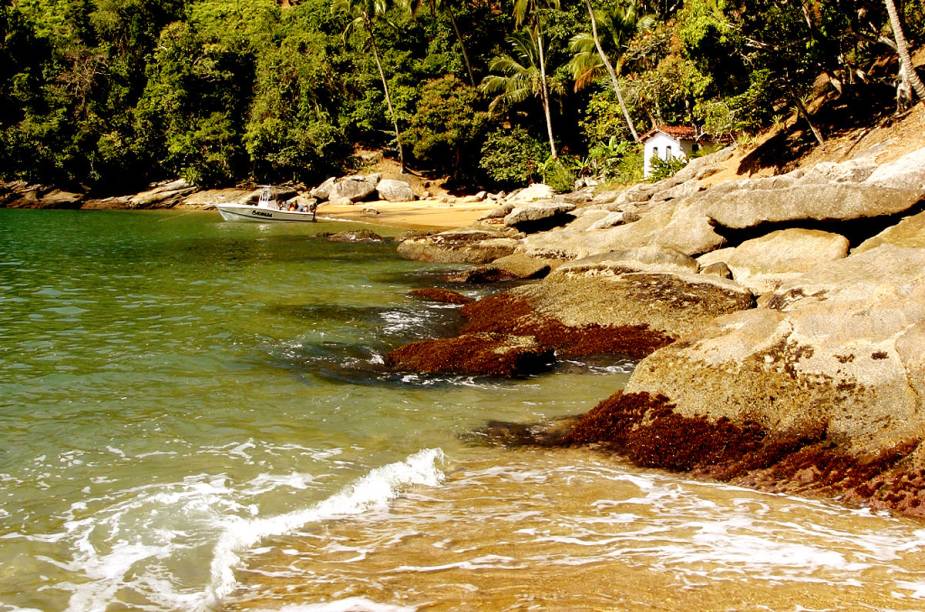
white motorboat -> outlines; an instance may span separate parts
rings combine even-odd
[[[229,221],[258,222],[273,222],[277,221],[294,222],[315,222],[316,211],[314,206],[297,210],[283,208],[276,202],[271,200],[271,192],[269,187],[264,187],[257,205],[239,204],[215,204],[224,220]]]

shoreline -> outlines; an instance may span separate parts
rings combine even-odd
[[[0,208],[23,209],[104,210],[143,210],[212,211],[216,203],[237,202],[255,191],[235,188],[200,190],[193,190],[187,187],[172,190],[169,185],[137,194],[95,199],[57,189],[34,186],[20,186],[18,193],[8,184],[0,184]],[[318,203],[318,220],[354,222],[414,230],[449,230],[470,226],[496,207],[496,203],[488,200],[478,202],[466,201],[462,198],[447,197],[440,200],[432,198],[401,202],[382,200],[359,201],[351,204],[324,202]]]
[[[434,200],[417,200],[412,202],[369,201],[348,205],[331,204],[323,202],[318,207],[318,221],[324,220],[356,222],[413,229],[434,229],[445,230],[462,228],[473,224],[496,206],[491,202],[468,203],[447,203]]]

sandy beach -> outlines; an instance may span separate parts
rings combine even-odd
[[[475,222],[495,206],[493,202],[463,203],[447,203],[434,200],[420,200],[411,202],[389,202],[385,201],[361,202],[351,205],[338,205],[323,203],[318,206],[318,219],[345,220],[418,229],[450,229],[468,226]]]

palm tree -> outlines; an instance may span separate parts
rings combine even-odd
[[[333,13],[342,13],[353,19],[344,30],[344,37],[345,41],[351,32],[361,28],[366,35],[366,41],[373,53],[374,58],[381,80],[390,118],[392,120],[401,169],[401,173],[405,171],[403,148],[397,119],[392,102],[388,82],[385,76],[373,28],[373,22],[377,19],[384,19],[387,12],[392,4],[391,0],[335,0],[331,9]]]
[[[543,52],[540,39],[534,29],[524,29],[507,38],[512,47],[514,53],[498,56],[491,62],[490,69],[494,74],[487,76],[482,83],[482,90],[495,96],[489,106],[489,111],[494,112],[499,106],[508,107],[522,102],[531,97],[538,97],[542,104],[545,116],[551,155],[555,159],[557,155],[551,119],[549,89],[543,70]]]
[[[541,98],[543,102],[550,144],[551,155],[553,159],[558,158],[554,140],[549,105],[549,88],[547,75],[546,56],[543,40],[543,27],[541,10],[545,8],[559,9],[560,5],[559,0],[515,0],[513,11],[516,26],[521,27],[526,21],[528,25],[529,35],[535,41],[532,45],[535,49],[540,78]]]
[[[605,68],[627,124],[634,141],[639,142],[639,138],[623,97],[616,70],[604,50],[599,31],[598,24],[600,24],[612,48],[621,52],[627,39],[631,37],[639,28],[648,27],[652,20],[650,16],[640,16],[636,0],[623,1],[617,4],[609,11],[594,11],[590,0],[584,0],[590,18],[591,32],[577,34],[572,38],[570,47],[575,54],[569,64],[575,79],[575,91],[579,90],[591,83],[602,67]]]
[[[436,17],[437,13],[441,11],[445,12],[448,16],[461,50],[462,57],[468,74],[470,85],[475,85],[475,81],[474,74],[467,51],[464,39],[456,19],[456,14],[453,5],[453,0],[412,0],[412,13],[416,13],[420,9],[422,5],[426,4],[432,16]]]
[[[925,105],[925,86],[917,74],[912,62],[907,42],[902,29],[899,15],[895,4],[893,0],[884,0],[890,19],[891,27],[893,31],[901,68],[900,72],[903,78],[907,79],[921,102]]]

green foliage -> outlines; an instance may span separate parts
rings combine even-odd
[[[579,121],[579,126],[585,138],[589,142],[606,141],[613,137],[619,140],[632,140],[627,124],[614,92],[611,88],[603,88],[593,93],[587,103]],[[634,112],[631,106],[630,113]]]
[[[543,182],[549,186],[555,191],[561,193],[573,190],[577,174],[578,160],[564,156],[555,158],[550,157],[541,165],[540,170]]]
[[[482,148],[479,165],[495,184],[507,188],[522,186],[540,177],[541,167],[547,155],[545,145],[522,128],[516,127],[512,129],[501,128],[489,133]]]
[[[643,177],[643,147],[635,143],[612,137],[606,141],[599,142],[590,148],[583,164],[583,170],[582,174],[601,178],[607,181],[622,184],[631,184],[641,181]]]
[[[281,28],[279,41],[265,45],[259,52],[256,68],[256,84],[243,139],[255,178],[260,182],[291,181],[312,182],[334,173],[350,153],[348,137],[332,117],[337,111],[337,99],[344,86],[342,77],[332,69],[333,38],[307,28],[314,20],[312,15],[297,15]]]
[[[276,0],[16,0],[0,6],[0,176],[102,191],[126,191],[154,179],[184,175],[204,185],[244,180],[313,182],[348,165],[353,146],[404,146],[415,168],[450,176],[458,183],[490,182],[513,187],[544,176],[562,188],[576,171],[622,182],[638,180],[642,164],[617,100],[592,37],[585,1],[521,0],[506,6],[450,0],[395,2],[388,0],[302,0],[283,6]],[[696,124],[708,133],[742,139],[788,117],[822,75],[848,92],[845,101],[864,99],[862,88],[891,86],[882,68],[891,52],[879,39],[891,35],[882,3],[698,0],[592,0],[600,41],[617,74],[627,111],[639,123]],[[925,37],[925,10],[920,2],[902,4],[909,40],[920,43]],[[530,134],[553,136],[564,153],[584,156],[578,167],[569,159],[542,165],[551,148]],[[546,71],[544,96],[539,56],[542,48]],[[493,121],[510,127],[489,133]],[[393,110],[389,112],[384,89],[388,88]],[[481,92],[473,86],[485,75]]]
[[[656,156],[651,161],[651,170],[649,178],[650,182],[656,182],[671,177],[687,165],[687,160],[679,157],[672,157],[666,160]]]
[[[705,133],[717,138],[730,136],[739,129],[740,125],[736,120],[735,113],[727,102],[720,100],[706,100],[697,103],[694,109],[694,114],[702,124]]]
[[[404,135],[411,147],[415,159],[429,169],[448,175],[457,180],[474,175],[480,149],[488,121],[488,113],[475,110],[481,105],[481,96],[478,89],[465,84],[457,77],[450,75],[426,83],[422,89],[416,112],[410,121],[410,127]]]

